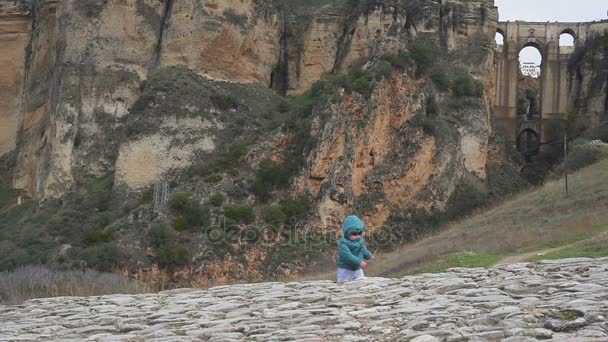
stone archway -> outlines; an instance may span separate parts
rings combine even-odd
[[[523,129],[517,136],[516,144],[518,152],[522,153],[526,158],[536,155],[540,150],[540,145],[541,145],[539,132],[533,128],[527,128]]]

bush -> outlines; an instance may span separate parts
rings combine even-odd
[[[392,75],[393,68],[391,64],[388,62],[384,60],[379,60],[374,66],[372,69],[372,73],[374,77],[375,80],[380,81],[381,79],[385,79],[387,80],[391,79]]]
[[[148,235],[150,242],[150,244],[156,248],[159,248],[173,244],[176,235],[175,230],[163,224],[155,223],[151,225]]]
[[[224,212],[225,216],[238,222],[248,224],[254,222],[255,218],[255,214],[252,207],[249,205],[244,205],[238,206],[227,207]]]
[[[461,73],[460,75],[456,76],[452,84],[452,91],[454,96],[458,97],[462,97],[466,96],[471,97],[481,97],[483,94],[483,84],[479,81],[474,79],[468,74]]]
[[[410,50],[410,56],[414,61],[417,67],[416,72],[416,76],[420,77],[426,73],[434,61],[433,54],[433,49],[432,45],[428,42],[418,40],[414,42]]]
[[[369,98],[371,95],[371,85],[370,83],[371,81],[368,75],[364,75],[352,81],[352,90],[360,94],[366,98]]]
[[[223,94],[219,95],[211,95],[210,99],[214,105],[215,104],[219,109],[224,110],[234,109],[238,108],[238,100],[233,95],[229,94]]]
[[[188,229],[189,226],[186,220],[182,217],[179,217],[174,220],[174,224],[173,226],[176,231],[183,231],[187,229]]]
[[[210,212],[208,207],[202,205],[197,201],[191,198],[189,194],[183,193],[173,194],[169,200],[169,206],[183,218],[184,222],[180,222],[189,227],[198,226],[205,227],[209,225],[210,221]]]
[[[158,249],[157,248],[155,259],[154,257],[155,262],[159,265],[159,267],[167,269],[171,271],[177,268],[187,265],[190,261],[190,253],[185,247],[181,246],[176,246],[173,245],[169,246],[164,246]]]
[[[271,196],[271,192],[277,187],[283,187],[287,185],[289,179],[287,170],[283,167],[270,160],[263,160],[259,165],[258,169],[256,172],[254,183],[251,190],[259,198],[264,201],[268,200]]]
[[[102,244],[87,248],[83,250],[82,255],[87,263],[87,266],[103,272],[108,272],[114,270],[122,261],[124,257],[118,246],[114,243],[104,243]]]
[[[207,206],[203,206],[199,203],[193,201],[182,213],[184,219],[187,224],[191,227],[195,226],[200,227],[207,227],[210,223],[210,211]]]
[[[219,207],[224,203],[225,199],[225,197],[220,193],[216,193],[210,197],[209,202],[212,206]]]
[[[264,213],[264,221],[276,227],[278,227],[285,223],[287,219],[287,215],[283,212],[283,210],[282,206],[276,205],[266,208],[266,209]]]
[[[586,167],[596,163],[604,158],[608,157],[608,152],[603,149],[602,146],[588,145],[583,145],[581,146],[575,146],[569,150],[567,167],[568,169],[568,173],[572,173]],[[564,170],[564,161],[552,171],[553,177],[559,177],[563,176]]]
[[[431,79],[438,89],[443,92],[448,90],[450,86],[450,81],[448,76],[447,73],[444,68],[440,67],[433,71],[431,75]]]
[[[403,72],[407,71],[410,66],[411,66],[412,62],[410,55],[406,52],[399,52],[398,54],[394,55],[385,55],[381,58],[388,62],[395,68]]]
[[[289,225],[293,226],[300,222],[304,221],[306,215],[310,209],[310,202],[308,197],[301,196],[296,199],[288,199],[281,201],[280,205],[282,210],[286,217],[285,223]]]
[[[491,197],[487,194],[471,184],[461,183],[454,191],[447,204],[447,210],[444,219],[446,221],[452,220],[469,214],[474,210],[488,205],[491,201]]]
[[[170,208],[175,210],[180,211],[184,210],[190,203],[191,201],[190,194],[186,193],[178,193],[171,195],[171,196],[168,203]]]
[[[430,96],[432,97],[427,98],[426,105],[426,115],[431,118],[436,117],[440,114],[440,109],[436,99],[435,96]]]
[[[91,245],[110,242],[114,239],[113,235],[113,231],[109,229],[107,230],[99,229],[95,229],[95,230],[88,232],[85,237],[85,243]]]

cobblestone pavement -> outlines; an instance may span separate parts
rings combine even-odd
[[[608,341],[608,258],[594,259],[582,258],[498,266],[490,269],[453,269],[445,273],[408,276],[401,279],[371,278],[340,285],[330,281],[249,284],[216,287],[208,290],[182,289],[142,295],[114,295],[94,297],[66,297],[30,300],[19,306],[0,306],[0,341],[47,340],[100,341],[184,341],[193,340],[216,341],[278,341],[295,340],[318,341],[411,341],[418,342],[441,341],[532,341],[548,339],[555,341]]]

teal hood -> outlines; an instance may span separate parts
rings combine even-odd
[[[343,224],[342,228],[344,237],[348,237],[352,232],[361,231],[365,231],[365,225],[363,221],[355,215],[351,215],[346,218]]]

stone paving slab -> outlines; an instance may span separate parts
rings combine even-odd
[[[341,285],[328,281],[248,284],[216,287],[208,290],[182,289],[139,295],[114,295],[90,297],[62,297],[30,300],[21,305],[0,307],[0,341],[322,341],[409,341],[420,342],[443,341],[493,341],[522,342],[543,340],[562,341],[608,341],[608,258],[596,259],[579,258],[545,262],[503,265],[488,269],[453,269],[444,273],[409,276],[400,279],[370,278]]]

